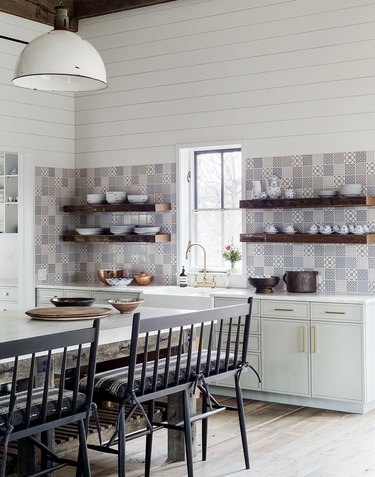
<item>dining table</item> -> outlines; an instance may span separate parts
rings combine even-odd
[[[170,308],[150,307],[141,305],[130,314],[123,314],[113,309],[110,314],[100,318],[99,344],[96,362],[101,363],[129,356],[133,314],[138,311],[143,319],[157,317],[173,316],[178,314],[191,313],[191,310]],[[25,311],[5,311],[0,314],[0,344],[10,341],[78,329],[92,326],[92,319],[69,320],[59,319],[35,319],[27,315]],[[173,430],[168,430],[168,461],[174,461],[185,460],[183,433]],[[173,422],[181,420],[183,414],[181,399],[177,399],[172,395],[168,400],[168,418]],[[0,366],[0,385],[5,384],[7,381],[8,373]],[[191,405],[195,409],[195,396],[192,392]],[[23,456],[24,452],[28,453],[29,449],[24,449],[19,446],[19,451]],[[38,307],[37,310],[43,312],[43,307]],[[109,308],[104,305],[100,308]]]

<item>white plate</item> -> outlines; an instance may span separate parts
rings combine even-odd
[[[155,234],[159,232],[160,232],[161,228],[159,227],[135,227],[133,231],[138,234],[142,234],[151,233]]]
[[[318,194],[319,197],[335,197],[337,195],[337,191],[319,191]]]
[[[83,235],[97,235],[104,234],[102,233],[106,230],[103,228],[77,228],[76,231],[78,234]]]
[[[349,197],[359,197],[362,195],[359,193],[355,194],[343,193],[341,191],[340,195],[342,196]]]

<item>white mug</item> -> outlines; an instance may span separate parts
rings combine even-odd
[[[252,181],[253,189],[253,199],[259,199],[260,197],[261,191],[262,193],[261,186],[261,181]]]

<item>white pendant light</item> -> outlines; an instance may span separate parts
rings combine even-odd
[[[20,87],[45,91],[63,91],[68,92],[89,91],[107,88],[105,66],[99,54],[91,44],[76,34],[69,31],[69,21],[67,11],[60,3],[55,9],[54,30],[39,36],[30,42],[21,53],[15,69],[15,76],[12,80],[13,84]]]

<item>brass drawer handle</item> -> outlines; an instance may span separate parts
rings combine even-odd
[[[279,308],[275,308],[274,311],[285,311],[292,312],[295,310],[293,309],[287,309]]]
[[[347,313],[345,312],[328,311],[325,311],[326,314],[335,314],[344,315]]]

